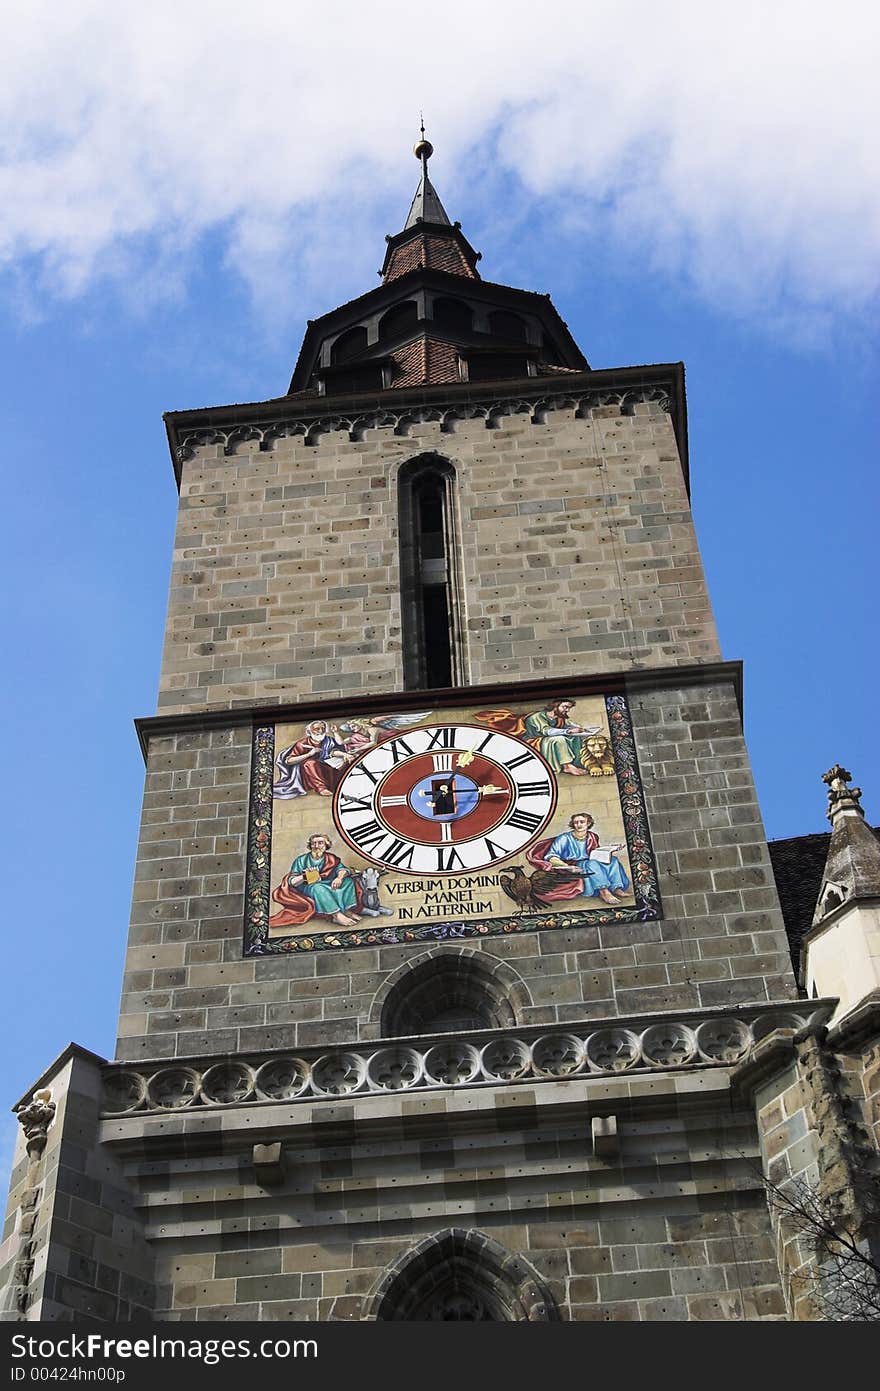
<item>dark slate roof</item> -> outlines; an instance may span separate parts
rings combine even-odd
[[[802,938],[811,925],[820,893],[831,836],[830,831],[768,842],[768,847],[777,887],[794,968],[798,973]],[[880,839],[880,828],[874,828],[874,832]]]
[[[768,847],[779,896],[794,969],[798,973],[801,939],[811,924],[820,892],[830,839],[830,831],[768,842]]]
[[[425,166],[403,230],[409,229],[420,222],[450,225],[450,221],[440,199],[429,178]]]

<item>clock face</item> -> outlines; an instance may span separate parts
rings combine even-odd
[[[513,736],[465,724],[424,726],[371,748],[347,770],[336,791],[333,806],[335,824],[351,848],[371,862],[397,872],[437,875],[486,869],[519,853],[545,829],[556,804],[556,782],[549,766],[535,750]]]

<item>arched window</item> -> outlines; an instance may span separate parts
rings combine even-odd
[[[454,470],[451,464],[435,456],[423,456],[404,465],[399,474],[398,493],[400,537],[401,600],[404,682],[406,689],[446,687],[464,682],[459,624],[461,610],[458,578],[458,550],[455,521]]]
[[[367,348],[367,331],[365,327],[359,326],[349,330],[342,334],[334,342],[331,349],[331,362],[335,365],[346,362],[356,357]]]
[[[507,340],[526,341],[527,334],[525,321],[519,316],[509,311],[500,310],[492,313],[489,317],[490,330],[495,335]]]
[[[562,364],[562,357],[554,341],[545,332],[541,338],[542,354],[545,361],[555,364]]]
[[[380,341],[385,341],[399,336],[411,328],[416,326],[418,319],[418,308],[415,301],[406,301],[391,308],[380,319],[378,329],[378,336]]]
[[[382,1009],[381,1030],[383,1037],[398,1037],[465,1030],[516,1027],[516,1016],[513,1004],[502,983],[487,964],[474,957],[450,956],[429,959],[408,970],[389,992]]]
[[[372,1317],[389,1321],[559,1321],[559,1313],[547,1286],[526,1261],[504,1249],[497,1241],[478,1231],[452,1228],[424,1239],[395,1262],[383,1280],[374,1299]]]
[[[433,304],[433,317],[436,323],[452,330],[468,333],[472,331],[473,325],[473,313],[467,304],[460,300],[449,297],[438,297]]]

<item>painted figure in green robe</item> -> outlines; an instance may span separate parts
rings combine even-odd
[[[341,926],[354,926],[359,920],[350,914],[361,910],[361,889],[352,872],[330,851],[331,841],[326,835],[314,834],[308,839],[306,852],[296,857],[280,886],[273,891],[272,898],[281,905],[281,911],[271,916],[270,925],[274,927],[301,926],[315,916],[329,917]]]
[[[537,749],[555,772],[563,772],[574,775],[587,775],[588,757],[586,747],[587,740],[599,732],[598,726],[581,726],[571,722],[570,717],[574,702],[561,699],[543,710],[527,715],[524,722],[524,732],[527,742]]]

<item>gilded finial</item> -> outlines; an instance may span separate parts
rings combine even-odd
[[[420,128],[421,138],[414,146],[413,150],[415,157],[421,160],[423,165],[423,169],[426,169],[427,161],[433,153],[433,145],[425,138],[425,129],[423,115],[424,114],[420,113]]]

